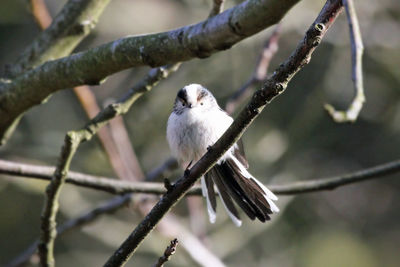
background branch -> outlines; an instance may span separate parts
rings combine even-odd
[[[126,168],[124,168],[124,161],[120,154],[108,127],[104,127],[99,130],[97,135],[104,150],[114,171],[118,177],[123,177],[130,178],[133,174]],[[91,119],[97,115],[101,110],[98,104],[95,96],[93,92],[89,86],[79,86],[74,88],[74,92],[78,99],[86,114],[89,119]]]
[[[343,4],[345,8],[347,16],[349,27],[351,45],[352,63],[352,78],[354,86],[355,92],[355,96],[352,102],[347,110],[343,111],[337,111],[333,106],[329,104],[325,104],[325,108],[328,112],[335,122],[341,123],[348,122],[355,122],[362,108],[365,101],[365,98],[363,82],[362,57],[364,48],[362,40],[361,33],[357,16],[353,0],[343,0]]]
[[[51,24],[52,20],[51,16],[44,1],[45,0],[29,0],[32,13],[33,17],[38,25],[39,25],[40,29],[43,30],[45,29]]]
[[[328,190],[332,190],[338,187],[364,181],[371,179],[375,179],[400,172],[400,160],[397,160],[358,171],[347,174],[329,178],[323,178],[292,183],[285,185],[267,185],[275,194],[288,195]],[[126,194],[121,197],[116,197],[105,203],[100,205],[92,210],[66,222],[57,228],[57,234],[62,235],[68,230],[90,223],[103,214],[112,212],[128,203],[131,198],[131,194]],[[24,177],[40,178],[50,180],[54,168],[17,163],[0,160],[0,173]],[[144,186],[140,189],[137,189],[145,183],[115,181],[114,187],[127,185],[124,190],[115,188],[113,192],[140,192],[148,194],[162,194],[167,193],[162,183],[146,183],[155,187],[151,189]],[[11,267],[14,266],[19,266],[30,259],[35,252],[39,241],[35,241],[30,247],[5,266]],[[72,182],[79,180],[79,176],[90,176],[83,174],[73,172],[69,172],[66,182]],[[201,196],[201,187],[195,186],[188,191],[187,195],[194,195]],[[93,176],[93,181],[84,186],[96,189],[96,180],[111,179],[107,178]],[[153,179],[163,172],[159,167],[160,172],[150,172],[154,175],[149,175],[148,179]],[[167,231],[171,231],[171,228],[167,228]],[[178,220],[175,225],[179,224]]]
[[[227,49],[236,43],[278,22],[291,7],[300,0],[248,0],[220,14],[200,23],[161,33],[128,37],[60,59],[49,61],[20,75],[13,80],[0,83],[0,140],[4,140],[3,136],[11,134],[12,130],[11,126],[15,126],[14,121],[32,106],[40,104],[50,95],[58,90],[84,84],[93,85],[99,84],[108,76],[116,72],[135,66],[149,65],[154,67],[176,62],[189,60],[193,58],[205,58],[216,52]]]
[[[321,178],[291,183],[284,185],[266,185],[270,190],[279,195],[288,195],[312,192],[316,191],[331,190],[341,186],[373,179],[377,179],[388,175],[400,172],[400,160],[393,161],[347,174],[326,178]],[[167,193],[163,183],[147,182],[137,182],[119,181],[114,178],[108,178],[95,176],[74,172],[69,172],[65,182],[88,188],[103,191],[114,194],[138,193],[153,194],[161,195]],[[49,180],[52,178],[52,172],[55,168],[44,166],[38,166],[11,162],[0,160],[0,173],[11,175],[18,177],[25,177]],[[187,193],[187,195],[201,195],[201,190],[200,186],[193,186]],[[151,175],[147,178],[152,179]]]
[[[225,0],[213,0],[212,3],[212,8],[209,14],[209,18],[210,18],[222,12],[224,5]]]
[[[320,42],[327,30],[334,21],[336,17],[342,10],[342,5],[341,1],[327,1],[321,12],[313,24],[308,30],[304,38],[299,44],[288,60],[282,64],[266,82],[262,89],[256,92],[250,102],[242,111],[234,121],[230,128],[224,134],[192,168],[190,172],[176,182],[173,189],[168,191],[109,259],[104,266],[122,266],[128,261],[144,238],[148,235],[165,214],[176,204],[190,188],[195,183],[197,179],[206,173],[227,150],[237,141],[266,105],[275,97],[285,90],[288,83],[295,74],[310,61],[311,55]]]

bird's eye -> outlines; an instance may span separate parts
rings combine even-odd
[[[185,106],[185,103],[182,103],[182,106]]]
[[[200,105],[203,105],[203,102],[201,102]]]

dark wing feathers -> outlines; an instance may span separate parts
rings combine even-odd
[[[262,222],[269,220],[272,213],[271,207],[266,198],[263,190],[253,178],[246,178],[241,172],[239,167],[235,161],[229,158],[224,161],[214,166],[205,176],[205,180],[208,196],[212,207],[215,212],[216,206],[216,202],[213,182],[217,187],[221,198],[230,215],[240,220],[238,212],[234,204],[234,202],[242,209],[251,220],[258,219]]]
[[[231,214],[232,215],[240,221],[240,217],[236,208],[228,192],[228,188],[225,187],[223,181],[224,177],[221,177],[219,172],[214,168],[210,170],[211,171],[213,180],[217,187],[222,200],[226,207],[226,208]]]
[[[223,185],[237,204],[238,204],[251,220],[254,220],[256,217],[256,212],[254,208],[249,201],[249,200],[235,180],[230,181],[226,181],[228,180],[223,178],[219,180],[221,180],[223,184]],[[226,173],[226,170],[223,165],[221,166],[217,166],[215,167],[216,171],[220,174],[221,177],[229,177],[229,173]]]
[[[263,191],[261,191],[257,183],[253,179],[244,177],[236,165],[232,160],[228,159],[224,164],[230,171],[230,177],[232,177],[240,187],[244,193],[243,195],[247,197],[254,208],[258,212],[256,213],[261,213],[261,216],[257,216],[261,221],[270,220],[269,214],[272,214],[271,208],[264,196]]]

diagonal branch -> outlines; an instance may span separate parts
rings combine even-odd
[[[320,42],[322,38],[337,16],[342,10],[342,4],[340,0],[328,0],[315,21],[307,31],[305,37],[299,44],[287,61],[282,64],[266,82],[262,89],[256,92],[250,102],[242,111],[234,121],[231,126],[224,134],[192,168],[190,171],[186,172],[184,176],[175,183],[172,189],[167,191],[159,201],[142,221],[108,260],[104,266],[123,266],[130,258],[144,239],[153,229],[159,222],[164,215],[180,200],[199,178],[207,172],[228,149],[237,141],[266,105],[282,92],[295,74],[310,61],[311,55]]]
[[[337,111],[333,106],[329,104],[325,104],[325,108],[331,116],[335,122],[339,123],[350,122],[355,122],[362,108],[365,101],[364,89],[363,82],[362,59],[364,47],[363,44],[358,20],[353,0],[343,0],[343,4],[346,11],[349,28],[351,44],[352,64],[352,78],[354,86],[355,92],[355,96],[351,104],[347,110],[343,111]]]
[[[10,135],[12,131],[11,126],[15,126],[15,120],[31,107],[41,104],[48,96],[59,90],[84,84],[95,85],[99,84],[109,75],[131,67],[147,65],[154,67],[181,61],[185,61],[195,58],[205,58],[219,51],[228,49],[238,42],[278,22],[290,8],[300,0],[248,0],[200,23],[161,33],[127,37],[63,58],[47,62],[18,76],[14,80],[2,81],[0,85],[0,142],[5,135]]]

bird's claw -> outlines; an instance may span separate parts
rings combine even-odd
[[[193,161],[194,160],[190,161],[186,168],[184,172],[184,176],[187,177],[190,173],[190,168],[193,162]]]
[[[168,178],[164,178],[164,187],[166,188],[167,192],[170,192],[174,187],[173,183],[172,185]]]

